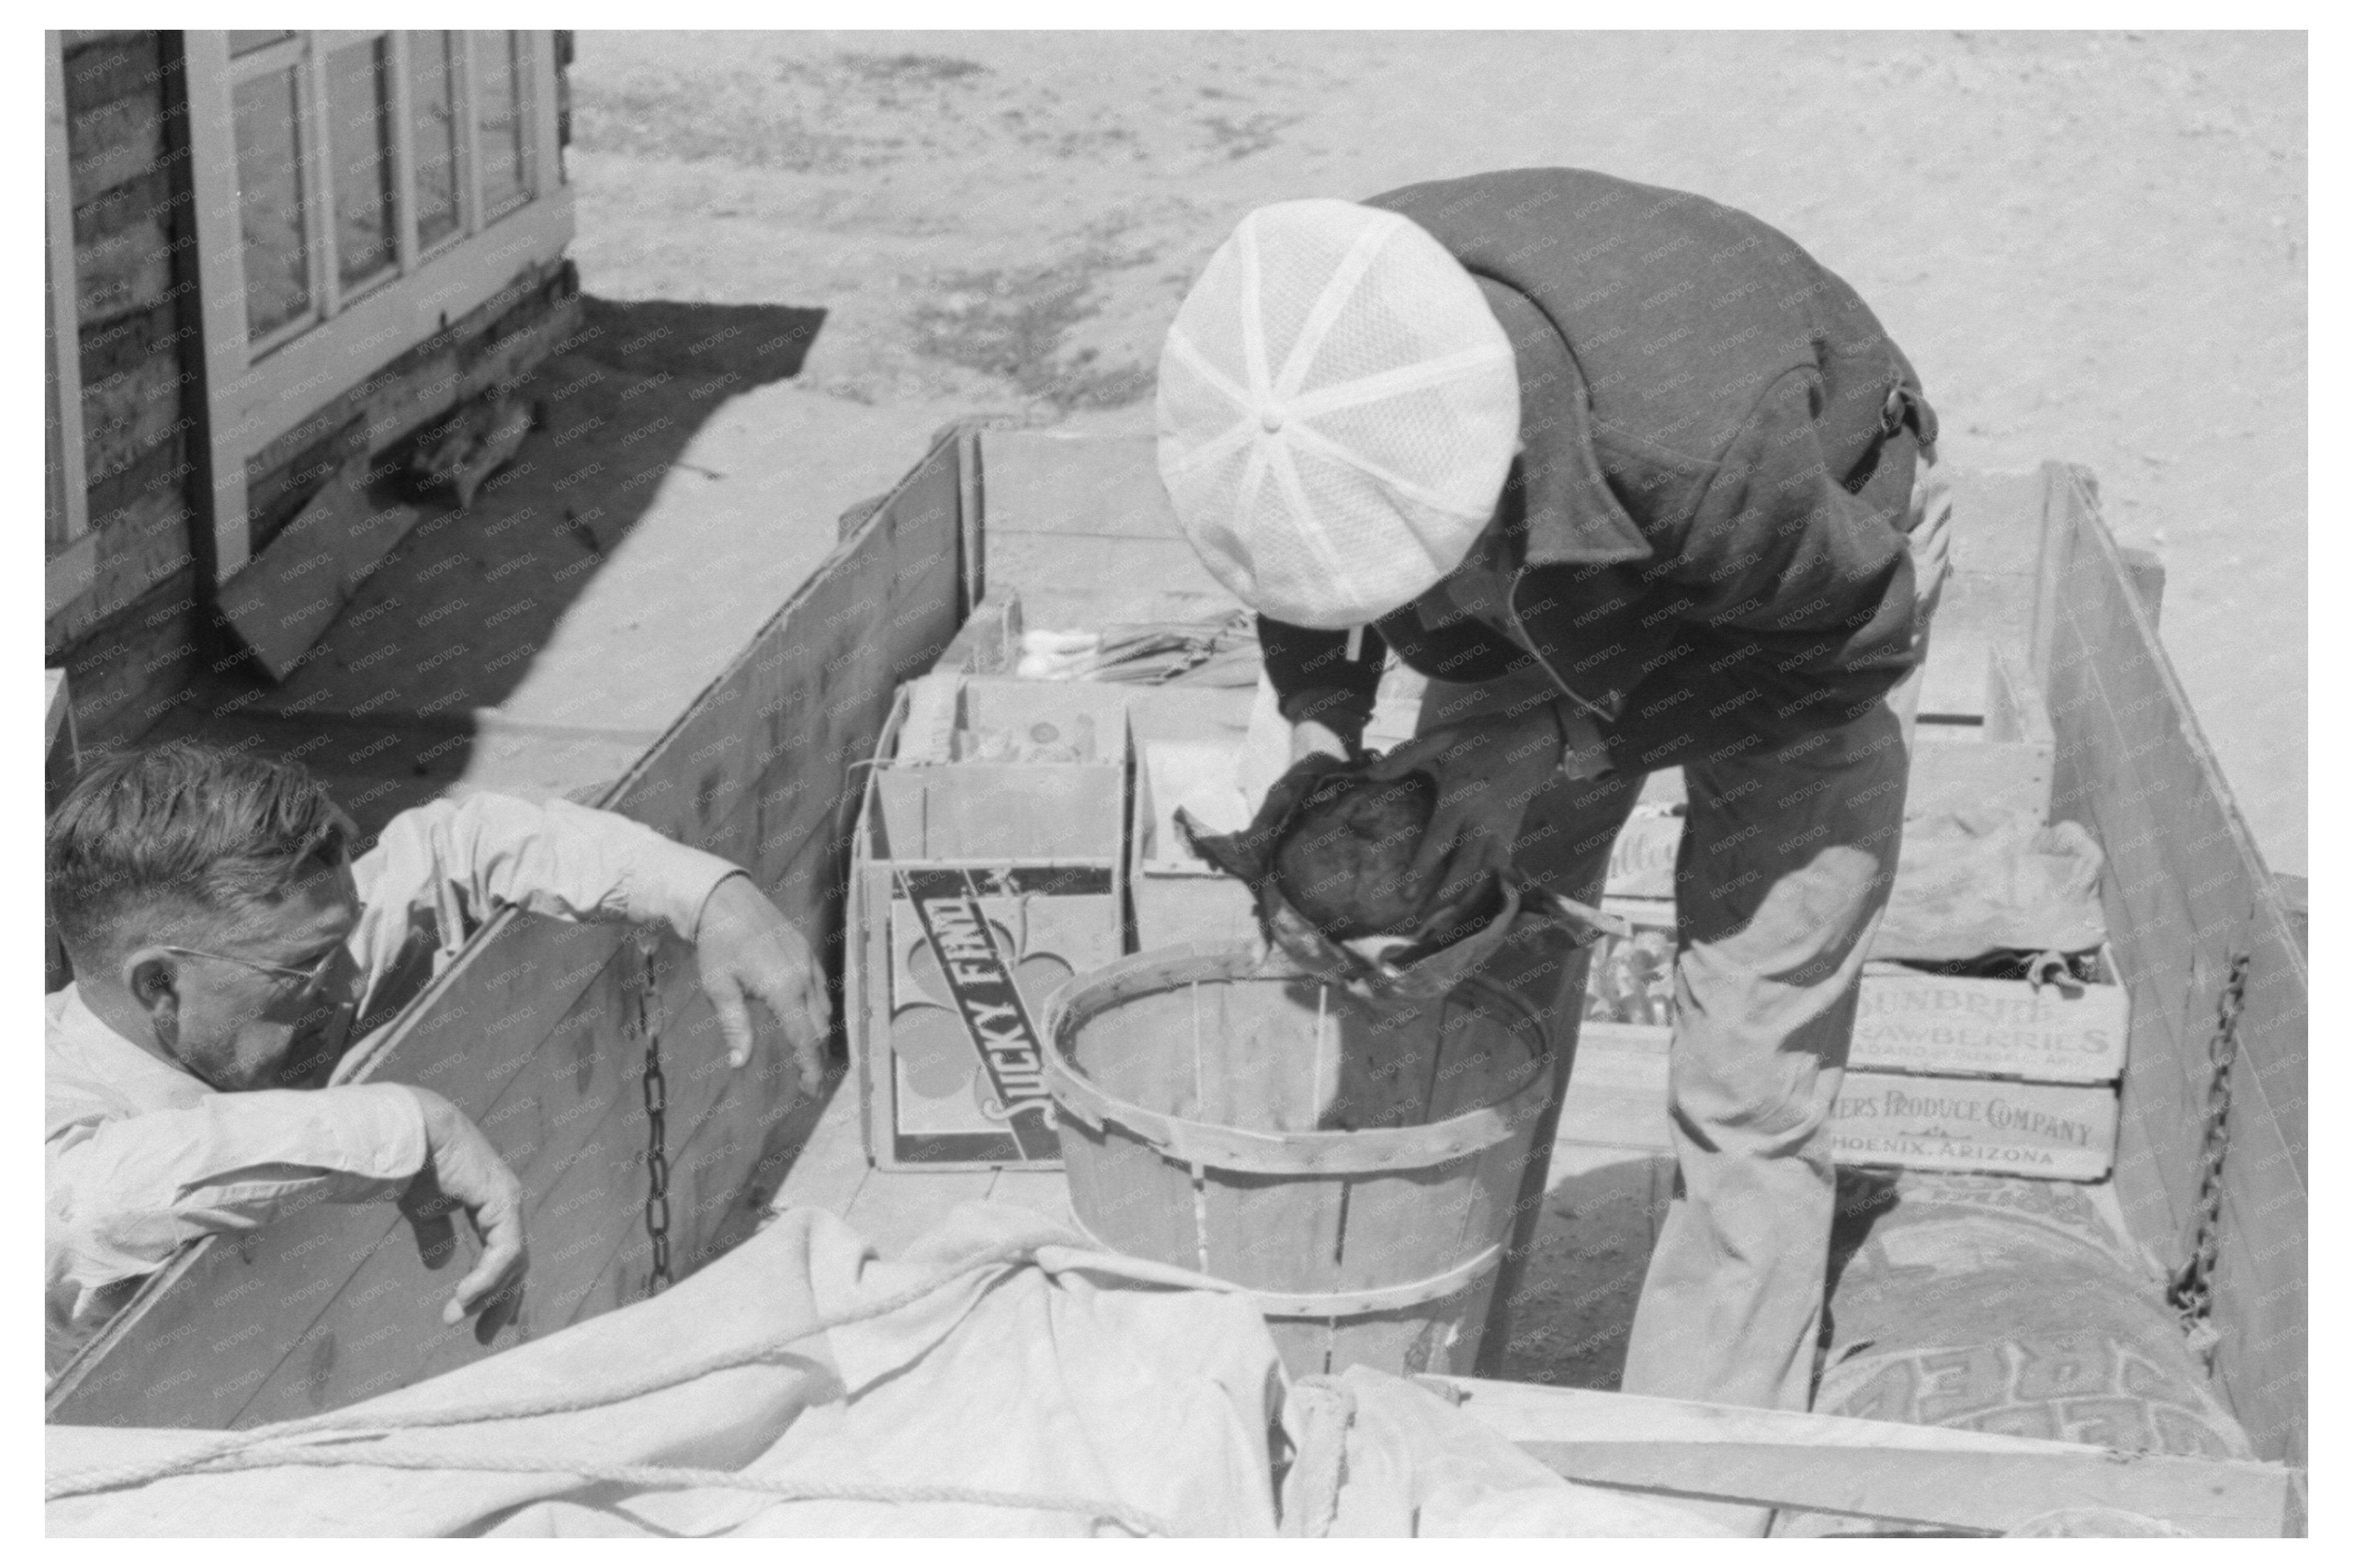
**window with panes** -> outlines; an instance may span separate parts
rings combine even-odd
[[[533,132],[534,56],[522,33],[504,31],[231,31],[227,36],[246,331],[254,356],[290,341],[529,203],[549,181]]]

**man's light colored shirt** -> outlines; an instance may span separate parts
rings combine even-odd
[[[427,1152],[420,1103],[408,1089],[385,1083],[223,1094],[112,1031],[69,987],[46,998],[46,1252],[49,1371],[54,1373],[181,1244],[208,1234],[247,1232],[311,1203],[367,1201],[396,1196],[424,1165]],[[691,938],[708,894],[738,868],[618,816],[556,800],[541,805],[480,793],[400,814],[353,868],[363,911],[347,944],[362,975],[358,1018],[373,1024],[455,956],[470,931],[509,905],[564,920],[660,922]]]

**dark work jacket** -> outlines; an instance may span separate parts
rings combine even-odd
[[[1407,187],[1367,203],[1405,215],[1438,238],[1472,273],[1514,347],[1521,389],[1523,444],[1481,547],[1509,610],[1482,619],[1457,609],[1445,585],[1367,627],[1357,661],[1345,658],[1345,635],[1259,619],[1265,665],[1287,720],[1318,719],[1353,742],[1362,735],[1387,649],[1425,675],[1463,683],[1493,679],[1538,660],[1561,693],[1594,718],[1618,769],[1644,770],[1782,742],[1847,721],[1884,695],[1915,663],[1913,577],[1903,530],[1916,447],[1933,443],[1936,426],[1911,366],[1854,290],[1769,226],[1704,198],[1574,169],[1504,171]]]

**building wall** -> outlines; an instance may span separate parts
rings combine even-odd
[[[133,742],[183,700],[199,670],[237,661],[212,610],[211,528],[201,509],[210,490],[204,422],[202,321],[178,33],[85,30],[62,35],[90,521],[98,546],[91,584],[47,618],[47,663],[68,671],[80,743],[88,752]],[[499,381],[518,378],[577,324],[577,278],[568,264],[527,268],[483,305],[419,342],[398,346],[329,407],[248,461],[248,522],[256,554],[324,483],[354,437],[378,455]]]
[[[89,515],[97,547],[95,577],[82,594],[50,616],[45,631],[48,663],[67,668],[84,743],[103,745],[137,721],[137,694],[183,681],[197,655],[195,501],[202,442],[193,232],[175,37],[156,32],[87,31],[64,33],[62,42]]]

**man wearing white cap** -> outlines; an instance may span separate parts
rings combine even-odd
[[[1832,1165],[1814,1137],[1836,1095],[1854,1017],[1856,980],[1896,864],[1907,768],[1902,728],[1884,698],[1913,665],[1943,573],[1946,503],[1915,478],[1932,460],[1936,424],[1910,365],[1853,290],[1773,228],[1705,199],[1575,170],[1515,170],[1413,186],[1363,203],[1299,200],[1253,211],[1211,258],[1168,332],[1157,388],[1160,471],[1187,536],[1209,570],[1251,606],[1295,754],[1356,752],[1388,651],[1430,678],[1418,734],[1376,773],[1434,772],[1441,798],[1413,873],[1438,889],[1504,864],[1574,899],[1597,899],[1611,844],[1652,769],[1682,767],[1691,804],[1678,862],[1677,1016],[1670,1080],[1679,1178],[1639,1308],[1622,1386],[1632,1392],[1800,1409],[1809,1403],[1833,1200]]]

